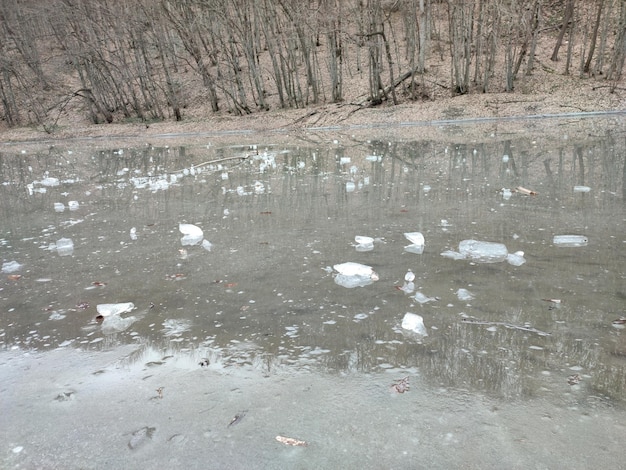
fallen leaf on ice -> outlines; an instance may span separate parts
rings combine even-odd
[[[283,436],[278,435],[277,437],[276,435],[276,440],[284,444],[294,446],[307,446],[307,444],[305,441]]]
[[[526,195],[530,195],[534,196],[538,194],[538,193],[532,190],[519,186],[515,188],[516,193],[517,192]]]

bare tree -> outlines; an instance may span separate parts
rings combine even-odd
[[[450,50],[452,61],[451,79],[452,85],[452,90],[457,94],[466,94],[469,90],[469,86],[470,68],[472,56],[472,52],[474,13],[474,2],[466,2],[462,0],[447,0],[448,12],[450,45]]]
[[[601,21],[603,8],[604,4],[604,0],[597,0],[597,8],[596,19],[594,23],[590,41],[589,51],[583,68],[583,72],[587,74],[590,72],[591,64],[595,50],[598,36],[598,33]]]
[[[557,38],[553,52],[551,58],[552,61],[558,61],[558,53],[563,41],[563,39],[567,31],[570,30],[574,15],[574,4],[575,0],[566,0],[565,7],[564,5],[563,19],[559,34]]]

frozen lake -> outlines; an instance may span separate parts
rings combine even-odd
[[[496,124],[307,132],[293,134],[202,136],[0,146],[0,408],[5,424],[0,432],[0,460],[5,468],[143,468],[163,463],[168,468],[552,468],[614,467],[623,454],[626,393],[626,266],[626,121],[615,117],[536,121],[503,128]],[[348,262],[370,267],[376,276],[351,288],[333,266]],[[505,257],[460,256],[468,240],[498,243]],[[401,327],[407,312],[422,317],[426,336]],[[279,435],[306,441],[307,446],[292,446],[274,439]],[[411,247],[410,234],[422,233],[424,244]],[[370,237],[370,245],[358,246],[354,237]]]

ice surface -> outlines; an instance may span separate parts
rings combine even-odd
[[[401,326],[403,329],[411,331],[421,336],[428,336],[428,334],[422,318],[421,316],[416,314],[407,312],[404,316],[402,322]]]
[[[553,239],[553,243],[555,246],[568,247],[577,247],[586,246],[588,243],[588,237],[581,235],[556,235]]]
[[[170,337],[175,336],[179,336],[190,329],[192,325],[191,321],[187,319],[166,319],[162,324],[164,328],[162,330],[165,336]]]

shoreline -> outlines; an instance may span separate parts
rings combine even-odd
[[[246,136],[266,133],[274,135],[333,131],[340,132],[354,132],[377,130],[385,128],[427,128],[474,125],[505,125],[534,122],[545,120],[586,119],[596,117],[619,117],[626,114],[626,100],[617,92],[613,94],[577,89],[575,94],[560,89],[551,94],[497,93],[478,95],[464,95],[428,101],[403,103],[396,105],[387,103],[374,108],[346,102],[296,109],[277,109],[266,111],[257,111],[247,115],[237,116],[224,113],[204,114],[199,107],[189,109],[186,117],[182,121],[132,122],[92,125],[79,116],[68,115],[59,120],[57,130],[53,133],[46,133],[41,126],[33,127],[4,128],[0,130],[0,145],[7,146],[110,139],[121,140],[165,138]]]
[[[378,134],[380,130],[401,131],[409,131],[413,129],[442,129],[454,127],[501,125],[528,125],[533,122],[546,121],[555,122],[569,120],[586,120],[596,118],[605,119],[626,117],[626,109],[615,109],[583,112],[518,115],[504,116],[484,116],[454,119],[436,119],[405,121],[371,121],[363,124],[351,123],[322,126],[298,127],[288,125],[275,128],[265,128],[257,126],[223,129],[207,129],[210,120],[199,130],[194,122],[172,123],[163,122],[148,128],[140,128],[135,124],[99,125],[81,129],[78,135],[65,135],[53,136],[48,134],[37,137],[35,132],[29,132],[24,137],[19,130],[17,138],[0,141],[0,146],[9,147],[19,145],[31,146],[35,145],[79,142],[118,141],[131,141],[139,139],[182,139],[248,137],[262,134],[279,135],[337,132],[339,133],[371,131]],[[162,127],[168,127],[169,132],[158,132]],[[172,124],[179,128],[172,131]],[[138,131],[133,133],[126,132],[134,129]],[[91,132],[106,130],[114,132]]]

